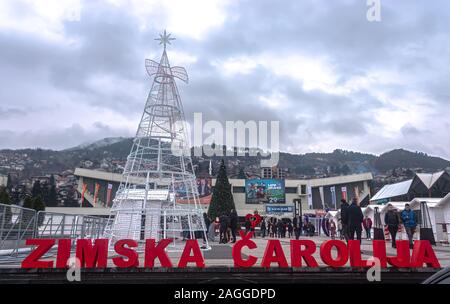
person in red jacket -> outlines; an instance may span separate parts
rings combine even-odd
[[[372,220],[367,216],[365,216],[363,220],[363,226],[366,232],[366,238],[367,240],[371,240],[371,236]]]

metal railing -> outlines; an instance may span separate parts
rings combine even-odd
[[[33,209],[30,209],[15,205],[0,204],[0,263],[19,261],[29,252],[31,248],[25,245],[26,239],[35,238],[69,238],[71,239],[88,238],[94,239],[103,237],[109,220],[105,218],[83,215],[79,215],[49,212],[41,211],[37,212]]]
[[[29,238],[34,238],[36,234],[36,210],[25,208],[19,206],[0,204],[0,255],[6,255],[13,256],[18,254],[21,248],[25,248],[25,240]]]
[[[91,238],[93,239],[102,237],[106,227],[108,220],[107,218],[103,218],[83,215],[76,215],[59,213],[38,211],[37,215],[38,223],[36,231],[36,238],[69,238],[73,239],[84,238]]]

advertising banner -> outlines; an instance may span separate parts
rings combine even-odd
[[[285,185],[284,180],[278,179],[247,179],[245,182],[246,203],[249,204],[285,204]]]
[[[199,196],[200,204],[210,204],[212,196],[212,178],[196,178],[196,186]],[[176,194],[176,202],[180,204],[184,204],[188,203],[188,198],[186,193],[185,184],[180,182],[174,185],[175,190]]]

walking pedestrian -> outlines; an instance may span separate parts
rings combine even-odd
[[[334,240],[336,235],[336,225],[334,221],[335,220],[330,220],[329,224],[329,228],[331,239]]]
[[[228,226],[229,226],[228,217],[224,212],[219,218],[219,233],[220,231],[219,238],[219,243],[224,243],[224,244],[228,242],[227,236]]]
[[[354,240],[355,234],[356,232],[356,237],[361,243],[362,225],[363,219],[364,217],[361,208],[358,203],[357,198],[353,198],[352,200],[352,204],[347,208],[347,215],[348,231],[349,235],[348,236],[350,240]]]
[[[389,206],[384,218],[385,225],[387,225],[389,233],[390,233],[392,241],[392,248],[396,248],[396,237],[400,221],[399,222],[399,217],[397,212],[396,212],[392,206]]]
[[[338,221],[338,225],[337,226],[340,240],[343,240],[344,238],[343,232],[342,229],[342,221],[339,217]]]
[[[295,238],[298,240],[301,234],[302,228],[302,224],[301,217],[298,215],[294,217],[293,222],[293,223]]]
[[[283,227],[285,230],[285,228],[284,224],[282,220],[278,220],[277,223],[277,235],[278,233],[277,237],[279,238],[283,237]]]
[[[232,209],[230,215],[230,227],[232,239],[232,243],[235,243],[236,241],[236,232],[238,228],[238,221],[239,221],[237,212],[235,211],[237,210]]]
[[[366,238],[367,240],[371,240],[371,235],[372,221],[370,217],[366,216],[365,215],[363,222],[363,226],[365,230],[366,234]]]
[[[416,228],[417,224],[414,211],[412,210],[411,209],[409,204],[405,204],[405,208],[401,213],[401,218],[407,234],[411,250],[413,247],[413,238]]]
[[[292,222],[289,221],[288,226],[288,237],[291,238],[292,238],[293,232],[293,227]]]
[[[203,213],[204,223],[205,221],[205,227],[206,231],[202,231],[202,237],[204,242],[206,242],[206,240],[209,228],[211,221],[207,214],[208,213]]]
[[[261,234],[262,238],[265,238],[266,234],[266,220],[264,217],[261,222],[260,228],[261,230]]]
[[[348,211],[349,205],[345,199],[341,199],[341,216],[342,232],[345,240],[348,241],[349,237],[348,224]]]

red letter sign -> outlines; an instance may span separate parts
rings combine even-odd
[[[56,263],[56,268],[66,268],[68,267],[67,262],[70,257],[72,243],[72,239],[59,239],[58,242],[57,258]]]
[[[248,235],[244,235],[244,233],[241,229],[239,232],[242,239],[236,242],[232,248],[232,255],[234,262],[234,266],[237,267],[247,268],[252,266],[257,262],[257,258],[255,256],[249,255],[249,258],[246,260],[242,259],[241,251],[244,246],[248,247],[249,249],[253,249],[257,248],[257,246],[255,242],[250,239],[254,232],[250,232],[246,234]]]
[[[291,240],[290,243],[291,259],[291,263],[292,267],[302,267],[302,259],[304,259],[308,267],[318,267],[318,264],[313,255],[316,250],[316,245],[313,241],[309,240]],[[303,251],[301,248],[302,245],[306,247]]]
[[[154,261],[157,257],[161,263],[161,267],[171,268],[172,264],[165,250],[165,248],[173,241],[170,239],[161,239],[155,247],[155,239],[147,239],[145,247],[145,267],[150,268],[154,267]]]
[[[440,268],[440,264],[429,241],[427,240],[418,240],[420,241],[415,241],[412,254],[411,265],[413,267],[422,267],[424,263],[429,267]]]
[[[335,268],[344,266],[348,260],[348,251],[347,247],[345,243],[339,240],[329,240],[322,243],[320,247],[320,255],[323,262],[330,266]],[[337,259],[332,259],[331,251],[332,247],[336,247],[337,251]]]
[[[348,240],[348,249],[349,253],[350,265],[352,267],[368,267],[368,261],[362,259],[361,251],[360,242],[359,240]]]
[[[184,268],[188,265],[187,264],[191,262],[196,263],[196,267],[204,268],[205,266],[204,260],[200,249],[197,240],[187,240],[183,252],[179,261],[178,266],[180,268]],[[190,254],[191,250],[193,253],[192,257]]]
[[[138,253],[134,250],[130,248],[138,247],[138,243],[134,240],[130,239],[124,239],[116,242],[114,246],[115,252],[122,256],[118,257],[113,257],[113,264],[120,268],[137,267],[139,266]],[[127,259],[123,258],[126,257]]]
[[[276,262],[280,268],[281,267],[285,268],[289,266],[288,265],[286,258],[279,240],[268,240],[268,241],[264,254],[261,265],[263,267],[270,268],[270,266],[272,262]]]
[[[23,268],[53,268],[53,261],[41,261],[39,260],[44,254],[48,252],[55,243],[55,239],[26,239],[26,245],[37,245],[37,247],[22,261],[21,266]]]
[[[98,267],[99,268],[106,268],[107,264],[108,244],[108,239],[97,239],[94,241],[94,245],[92,245],[92,241],[89,239],[78,239],[76,249],[76,257],[79,259],[81,267],[90,268]]]

